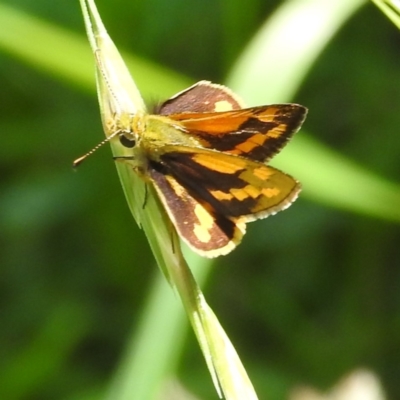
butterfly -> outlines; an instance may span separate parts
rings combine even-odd
[[[214,257],[227,254],[239,244],[246,230],[246,223],[264,218],[288,207],[297,197],[300,190],[300,183],[289,175],[266,164],[290,139],[302,124],[308,110],[299,104],[278,104],[244,108],[241,100],[227,87],[206,81],[200,81],[161,104],[154,114],[139,113],[131,118],[129,129],[119,129],[115,133],[123,146],[132,148],[132,157],[123,157],[143,179],[153,185],[158,196],[179,235],[194,252],[206,257]],[[77,165],[85,156],[75,161]]]

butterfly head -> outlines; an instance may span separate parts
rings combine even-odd
[[[143,129],[143,116],[138,114],[134,115],[124,115],[119,118],[115,117],[106,124],[106,132],[110,132],[106,139],[105,139],[84,155],[74,160],[73,167],[79,166],[87,157],[91,155],[106,143],[116,138],[118,138],[121,145],[128,149],[132,149],[136,147],[140,140],[140,134]]]

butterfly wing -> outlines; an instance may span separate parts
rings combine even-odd
[[[271,215],[289,206],[296,198],[300,189],[299,183],[290,176],[274,168],[239,157],[209,150],[195,149],[179,146],[166,146],[165,151],[157,162],[149,162],[149,176],[166,208],[180,235],[195,251],[204,256],[212,257],[228,253],[240,242],[245,230],[245,223]]]
[[[197,138],[201,146],[258,161],[265,162],[274,156],[289,140],[300,127],[306,117],[307,109],[299,104],[280,104],[249,108],[243,108],[243,102],[229,88],[206,81],[201,81],[180,92],[162,104],[157,110],[158,114],[167,116],[172,120],[179,121],[179,126],[189,135]]]
[[[149,169],[149,176],[168,215],[180,236],[189,246],[192,250],[205,257],[215,257],[220,255],[224,255],[232,251],[241,240],[245,232],[245,224],[241,222],[236,222],[219,214],[208,205],[207,202],[197,200],[181,185],[177,181],[172,175],[160,171],[158,167]]]
[[[178,121],[188,134],[197,138],[203,147],[243,157],[257,161],[265,162],[272,158],[288,142],[295,132],[297,132],[305,118],[307,111],[305,107],[295,104],[277,104],[230,111],[200,114],[196,113],[184,113],[168,115],[170,119]]]
[[[168,115],[191,112],[192,113],[203,113],[234,110],[244,108],[244,105],[241,99],[227,87],[207,81],[203,80],[180,92],[164,102],[155,110],[155,114],[164,115]]]

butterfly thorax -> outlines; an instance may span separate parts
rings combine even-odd
[[[129,116],[129,122],[124,118],[114,119],[114,132],[119,132],[118,136],[121,143],[124,147],[130,148],[130,156],[124,158],[134,169],[138,173],[144,178],[146,177],[148,168],[150,162],[162,163],[161,156],[168,152],[170,146],[182,146],[190,148],[196,148],[200,146],[199,140],[187,134],[186,130],[181,123],[165,116],[151,115],[140,113]]]
[[[137,131],[138,139],[138,146],[142,152],[144,152],[147,158],[154,161],[159,161],[161,155],[168,151],[168,146],[183,146],[193,148],[201,147],[199,140],[192,136],[187,134],[184,126],[177,121],[171,119],[165,116],[151,115],[146,115],[143,119],[140,131]]]

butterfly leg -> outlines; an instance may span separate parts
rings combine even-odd
[[[149,184],[145,183],[145,189],[144,198],[142,206],[143,211],[145,208],[147,203],[148,193],[148,185]]]

